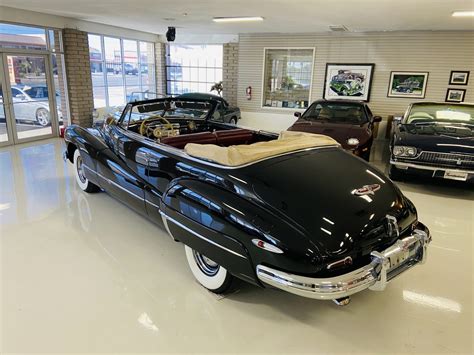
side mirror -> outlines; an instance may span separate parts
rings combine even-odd
[[[294,112],[294,116],[299,119],[299,117],[300,119],[302,115],[301,112]]]
[[[376,123],[380,122],[382,121],[382,117],[378,116],[373,116],[373,122]]]
[[[394,116],[393,121],[395,123],[400,124],[403,118],[403,116]]]
[[[22,94],[18,94],[14,97],[21,100],[26,100],[26,95]]]

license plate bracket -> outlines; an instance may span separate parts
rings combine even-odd
[[[460,181],[466,181],[468,176],[468,173],[466,172],[454,170],[446,170],[444,173],[444,178],[447,179],[455,180]]]

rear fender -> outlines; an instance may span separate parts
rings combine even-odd
[[[173,181],[163,196],[160,209],[171,235],[176,239],[217,262],[235,276],[259,286],[260,284],[255,274],[255,268],[249,248],[252,244],[251,238],[263,238],[262,233],[252,222],[250,217],[256,215],[254,206],[254,214],[249,213],[249,203],[234,193],[207,182],[188,178],[181,178]]]
[[[233,192],[217,186],[209,182],[187,178],[181,178],[173,181],[163,196],[161,204],[161,211],[170,232],[175,239],[180,241],[212,259],[227,269],[234,275],[252,283],[259,284],[255,274],[255,267],[259,264],[271,265],[295,272],[307,272],[311,270],[301,256],[301,252],[295,253],[295,248],[306,251],[308,241],[304,239],[298,239],[294,231],[277,217],[254,203]],[[277,246],[282,249],[285,253],[277,254],[256,247],[252,240],[259,239]],[[280,233],[291,236],[294,242],[291,250],[280,244],[272,234],[275,229]]]

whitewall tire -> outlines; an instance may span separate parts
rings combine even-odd
[[[83,191],[91,193],[100,191],[99,187],[88,180],[85,175],[84,170],[84,166],[82,157],[81,157],[79,149],[76,149],[74,152],[73,161],[75,178],[78,185]]]
[[[194,276],[201,285],[210,291],[218,294],[227,292],[231,286],[234,277],[224,268],[202,254],[185,245],[185,250],[188,263]]]

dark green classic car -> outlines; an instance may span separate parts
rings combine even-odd
[[[218,104],[213,115],[212,120],[225,123],[236,124],[241,117],[241,113],[239,108],[231,106],[229,104],[225,99],[220,96],[212,94],[202,93],[184,93],[176,97],[179,98],[189,99],[206,100],[217,100]]]

